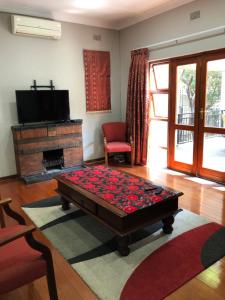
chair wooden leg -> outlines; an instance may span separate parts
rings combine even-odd
[[[105,164],[107,168],[108,166],[108,154],[106,150],[105,152]]]
[[[48,262],[47,278],[48,288],[49,292],[50,300],[58,300],[57,290],[56,285],[55,277],[54,273],[53,266],[52,262]],[[49,265],[50,264],[52,265]]]
[[[6,226],[4,216],[2,207],[0,207],[0,225],[2,228]]]
[[[133,155],[133,151],[130,152],[130,157],[131,167],[133,167],[134,163]]]

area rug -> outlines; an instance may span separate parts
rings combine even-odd
[[[171,293],[204,269],[225,255],[225,232],[224,227],[208,221],[200,216],[184,210],[175,215],[174,231],[169,235],[162,234],[161,222],[138,231],[131,236],[130,253],[128,257],[121,257],[116,250],[116,246],[114,234],[94,219],[72,205],[69,211],[62,211],[60,204],[60,198],[56,196],[33,203],[23,207],[25,212],[42,231],[43,233],[60,252],[100,299],[109,300],[162,299]]]

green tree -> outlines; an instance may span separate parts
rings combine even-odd
[[[206,92],[207,96],[207,101],[206,110],[214,109],[216,110],[215,104],[220,100],[221,96],[222,74],[222,72],[218,71],[208,71],[207,76],[207,88]],[[188,100],[190,111],[190,112],[194,112],[194,108],[196,80],[195,70],[185,69],[183,69],[180,75],[180,79],[183,84],[183,87],[186,92]]]
[[[207,103],[206,110],[213,109],[213,107],[221,98],[221,94],[222,76],[222,72],[216,71],[210,71],[208,72],[207,87]],[[216,109],[215,106],[214,109]]]
[[[183,87],[186,92],[188,100],[190,110],[193,114],[194,110],[195,92],[196,75],[194,70],[188,69],[183,69],[180,76],[180,79],[183,84]]]

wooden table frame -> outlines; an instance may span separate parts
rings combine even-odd
[[[166,200],[164,200],[153,205],[136,211],[130,214],[127,214],[123,211],[97,196],[74,184],[60,175],[55,177],[58,183],[58,187],[57,191],[61,197],[62,209],[67,211],[70,207],[70,203],[72,203],[86,213],[90,215],[106,226],[116,234],[117,238],[117,245],[119,253],[123,256],[127,256],[129,254],[130,250],[128,246],[129,240],[129,234],[139,229],[162,220],[163,224],[162,229],[164,233],[169,234],[173,231],[174,215],[178,209],[178,197],[184,194],[179,192],[178,192],[173,196]]]

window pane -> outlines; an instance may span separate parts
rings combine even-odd
[[[196,64],[191,64],[187,65],[177,66],[177,85],[176,108],[176,123],[179,124],[190,125],[194,125],[195,98],[196,82]]]
[[[155,74],[156,79],[156,83],[157,89],[168,89],[169,81],[169,64],[161,64],[159,65],[155,65],[153,66]]]
[[[204,142],[203,163],[203,167],[206,168],[218,171],[225,172],[225,135],[219,134],[205,133],[204,136]]]
[[[192,164],[193,162],[193,133],[192,131],[182,130],[176,130],[175,133],[175,161],[184,162],[182,163]]]
[[[153,106],[154,116],[161,117],[168,117],[168,94],[153,94],[153,102],[154,108]]]
[[[167,137],[168,123],[167,121],[157,120],[151,120],[150,125],[149,144],[148,155],[148,159],[149,165],[155,169],[158,169],[163,168],[167,166]]]
[[[167,148],[167,137],[168,123],[167,121],[155,120],[151,120],[150,125],[150,131],[151,133],[149,137],[152,144],[151,147],[154,148]]]
[[[205,126],[221,128],[225,128],[225,59],[218,60],[207,62],[207,82],[206,91],[205,122]]]

